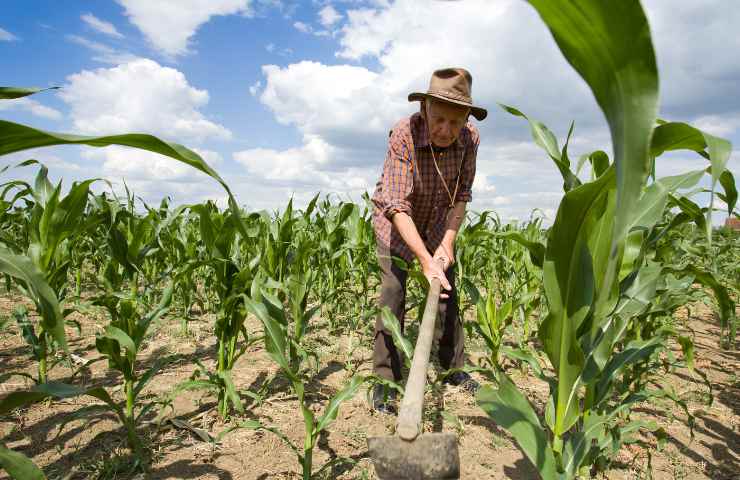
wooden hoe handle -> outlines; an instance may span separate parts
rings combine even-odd
[[[396,431],[399,437],[404,440],[413,441],[421,432],[422,415],[426,378],[438,309],[441,285],[439,278],[432,278],[423,317],[421,324],[403,399],[401,404]]]

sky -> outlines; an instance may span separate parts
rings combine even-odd
[[[0,24],[0,84],[8,86],[62,87],[26,98],[0,102],[0,118],[50,131],[93,135],[144,132],[188,146],[200,154],[232,187],[239,203],[250,209],[279,209],[292,197],[299,207],[319,192],[336,200],[360,201],[363,191],[372,194],[381,172],[390,127],[419,108],[406,100],[411,91],[426,91],[432,70],[449,66],[463,66],[472,73],[474,102],[490,111],[488,118],[475,124],[482,133],[471,210],[495,210],[502,218],[527,220],[535,209],[551,221],[563,192],[560,175],[545,153],[533,144],[526,121],[502,111],[497,103],[511,105],[546,124],[563,143],[572,120],[576,125],[569,149],[572,159],[600,148],[612,154],[606,122],[587,86],[566,62],[536,11],[523,0],[138,0],[65,1],[62,9],[56,0],[4,0]],[[659,68],[661,97],[660,118],[685,122],[731,141],[735,147],[728,166],[737,178],[740,137],[740,11],[735,0],[642,0],[651,26]],[[209,177],[169,158],[122,147],[101,148],[68,146],[47,148],[0,157],[0,167],[33,158],[47,165],[52,181],[104,178],[117,190],[126,185],[150,205],[168,196],[177,204],[213,199],[224,205],[225,192]],[[691,153],[676,153],[658,158],[658,177],[707,167],[707,161]],[[34,176],[31,167],[6,171],[0,181]],[[106,182],[96,182],[98,191],[110,188]]]

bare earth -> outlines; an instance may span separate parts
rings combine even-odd
[[[114,473],[116,466],[126,464],[128,455],[123,434],[113,417],[100,416],[72,422],[59,429],[61,423],[82,406],[96,403],[92,398],[81,397],[68,400],[40,403],[0,418],[0,437],[8,446],[32,458],[51,478],[252,479],[300,479],[300,467],[294,453],[273,433],[243,429],[232,431],[217,445],[205,442],[192,432],[165,421],[159,426],[152,422],[142,428],[142,435],[153,448],[153,463],[148,473],[134,476]],[[667,376],[696,418],[693,440],[683,412],[668,405],[669,417],[655,409],[655,405],[644,405],[636,414],[657,421],[665,427],[669,439],[662,451],[652,451],[653,479],[740,479],[740,384],[738,377],[739,352],[718,349],[719,329],[709,309],[698,304],[686,324],[695,334],[697,368],[706,374],[713,388],[714,402],[707,406],[708,388],[699,376],[682,368]],[[450,387],[431,391],[426,400],[425,426],[428,431],[448,431],[459,435],[463,479],[536,479],[537,475],[509,435],[486,416],[469,395]],[[350,479],[376,479],[367,451],[366,437],[392,434],[395,418],[375,414],[369,409],[364,388],[354,399],[345,403],[328,434],[323,436],[314,455],[314,470],[332,458],[343,457],[353,460],[326,472],[325,478]],[[150,330],[151,336],[139,358],[142,371],[163,356],[180,356],[152,381],[145,391],[144,399],[162,396],[193,373],[196,357],[209,368],[215,366],[215,339],[210,328],[214,319],[204,316],[191,321],[189,336],[179,335],[179,319],[170,317]],[[298,445],[302,445],[303,423],[296,399],[279,376],[269,387],[265,400],[260,405],[244,394],[246,414],[222,423],[215,411],[215,398],[200,392],[183,392],[174,399],[175,412],[167,414],[215,435],[241,420],[253,418],[277,427]],[[348,338],[330,339],[314,336],[321,353],[320,369],[308,390],[317,412],[322,412],[328,400],[349,376],[348,367],[368,374],[371,368],[370,350],[362,344],[348,361]],[[278,371],[259,343],[238,360],[233,376],[240,391],[256,391]],[[11,326],[0,334],[0,374],[22,370],[35,375],[35,365],[13,321]],[[92,310],[87,315],[73,314],[83,327],[81,337],[73,327],[67,330],[72,353],[85,359],[97,358],[94,337],[106,324],[102,312]],[[617,462],[604,479],[647,479],[648,454],[639,446],[624,447]],[[77,384],[104,386],[111,390],[119,381],[103,361],[94,364],[73,381]],[[547,387],[513,367],[509,372],[539,408],[547,396]],[[0,396],[32,386],[23,377],[14,377],[0,385]],[[9,316],[21,298],[7,293],[0,297],[0,315]],[[50,371],[50,379],[68,382],[72,369],[60,364]],[[469,341],[470,360],[474,362],[481,348]],[[259,333],[261,329],[253,318],[247,320],[249,331]],[[657,439],[646,435],[645,441],[654,445]],[[444,419],[442,410],[454,415]],[[121,391],[116,391],[113,398],[121,398]]]

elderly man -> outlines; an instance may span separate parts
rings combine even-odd
[[[400,257],[408,263],[418,259],[426,279],[439,278],[442,288],[439,310],[443,325],[438,351],[440,364],[444,369],[459,368],[464,364],[464,332],[459,315],[454,277],[454,242],[465,213],[466,203],[471,200],[471,191],[475,173],[479,135],[477,130],[467,119],[471,115],[480,121],[486,117],[487,111],[473,104],[471,96],[472,78],[469,72],[460,68],[448,68],[434,71],[427,93],[410,93],[408,101],[421,101],[420,112],[398,122],[391,131],[382,174],[372,199],[374,204],[373,222],[377,243],[377,253],[382,272],[380,307],[388,306],[403,326],[407,272],[393,262],[391,257]],[[379,314],[375,326],[373,369],[378,376],[398,382],[401,378],[402,359]],[[373,390],[373,409],[383,413],[395,414],[395,392],[378,383]],[[464,371],[447,376],[446,382],[474,393],[479,385]]]

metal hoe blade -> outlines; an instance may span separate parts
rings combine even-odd
[[[457,439],[454,434],[444,433],[427,433],[419,436],[414,440],[409,442],[396,436],[378,437],[368,438],[368,449],[374,464],[376,473],[381,480],[408,480],[459,479],[459,456]]]

